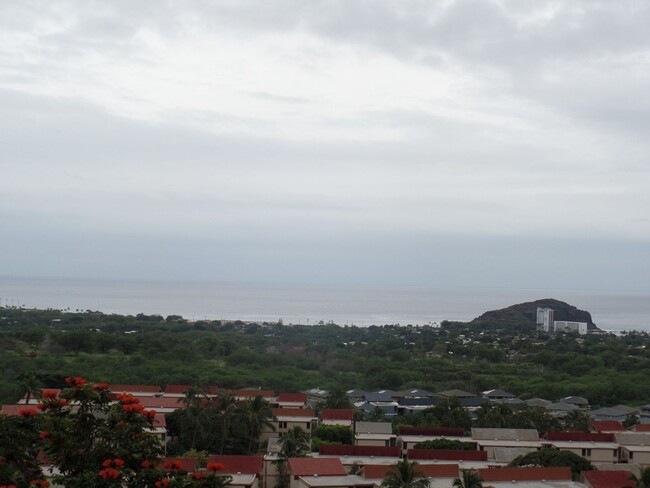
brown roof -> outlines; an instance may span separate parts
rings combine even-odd
[[[179,409],[184,407],[184,405],[178,398],[168,397],[136,397],[145,408],[154,409],[166,408]]]
[[[465,432],[463,428],[435,427],[417,427],[403,426],[399,428],[399,435],[413,435],[434,436],[457,437],[461,437],[465,435]]]
[[[239,473],[244,474],[252,474],[261,475],[263,467],[263,459],[261,456],[247,455],[213,455],[208,457],[208,463],[221,463],[225,466],[223,472],[229,474],[235,474]]]
[[[650,432],[650,424],[636,424],[634,427],[634,431],[639,432]]]
[[[109,384],[109,390],[115,393],[126,393],[124,392],[133,393],[157,393],[161,392],[160,386],[150,385],[136,385],[114,384]]]
[[[630,479],[631,475],[630,471],[619,471],[583,471],[582,476],[585,484],[586,484],[592,488],[617,488],[632,487],[636,486],[636,482],[632,479]]]
[[[611,433],[597,433],[577,431],[567,431],[565,432],[547,432],[545,438],[551,441],[564,441],[587,442],[614,442],[614,435]]]
[[[321,445],[319,448],[319,455],[330,455],[343,456],[347,455],[354,456],[361,456],[394,457],[400,457],[400,447],[368,446],[336,445]]]
[[[478,470],[480,476],[483,481],[488,482],[528,481],[557,480],[566,480],[571,481],[572,477],[571,468],[567,467],[523,467],[521,468],[487,468]]]
[[[273,408],[272,412],[274,416],[301,417],[311,417],[311,418],[315,417],[315,409],[282,408]]]
[[[415,460],[435,460],[478,461],[487,461],[487,451],[467,450],[441,450],[419,449],[409,449],[407,452],[408,459]]]
[[[354,413],[352,409],[323,409],[320,415],[322,420],[347,420],[352,421],[354,417]]]
[[[347,473],[339,458],[291,458],[288,460],[292,476],[312,476],[316,475],[321,476],[346,476]]]
[[[417,466],[417,472],[428,478],[456,478],[459,473],[459,468],[458,464],[422,464]],[[364,479],[381,479],[385,478],[387,474],[396,472],[396,469],[394,465],[367,465],[363,467],[363,475]]]
[[[296,402],[307,403],[307,395],[304,393],[280,393],[277,398],[278,402]]]

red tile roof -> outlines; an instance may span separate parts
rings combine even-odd
[[[310,417],[312,418],[316,416],[314,409],[309,409],[287,408],[273,408],[272,412],[274,416],[297,417]]]
[[[434,427],[416,427],[404,426],[399,428],[399,435],[412,435],[435,436],[456,437],[460,437],[464,436],[465,432],[463,428]]]
[[[440,450],[418,449],[409,449],[407,452],[408,459],[413,460],[435,460],[478,461],[487,461],[487,451],[478,451],[474,450],[470,451],[466,450]]]
[[[324,455],[330,455],[343,456],[347,455],[354,456],[361,456],[392,457],[400,457],[400,447],[368,446],[335,445],[321,445],[319,448],[319,454]]]
[[[244,474],[256,474],[261,476],[263,468],[263,459],[261,456],[247,455],[213,455],[208,457],[208,463],[221,463],[225,466],[223,472],[227,474],[235,474],[239,473]]]
[[[304,393],[280,393],[277,398],[278,402],[296,402],[307,403],[307,395]]]
[[[156,414],[154,418],[153,427],[156,428],[166,428],[166,418],[164,414]]]
[[[126,392],[133,393],[157,393],[161,392],[160,386],[150,385],[136,385],[114,384],[109,384],[109,390],[116,393],[122,393]]]
[[[564,441],[587,442],[614,442],[614,433],[597,433],[577,431],[567,431],[565,432],[547,432],[545,438],[550,441]]]
[[[167,469],[165,467],[166,464],[171,462],[178,463],[182,466],[182,470],[191,473],[195,472],[197,467],[197,459],[187,458],[167,457],[162,460],[162,465],[163,469]]]
[[[136,397],[145,408],[154,409],[159,409],[166,408],[177,409],[184,408],[184,404],[178,398],[170,397]]]
[[[591,427],[595,430],[599,432],[609,431],[610,432],[620,432],[626,430],[622,423],[618,421],[610,420],[591,420]]]
[[[459,474],[459,468],[458,464],[422,464],[417,466],[418,472],[429,478],[456,478]],[[389,473],[397,472],[393,465],[367,465],[363,467],[363,475],[364,479],[383,479]]]
[[[650,432],[650,424],[636,424],[634,427],[634,431],[641,432]]]
[[[571,468],[567,467],[523,467],[521,468],[493,468],[479,469],[478,471],[481,478],[484,482],[532,481],[553,480],[572,480]]]
[[[632,487],[636,486],[636,482],[629,477],[631,477],[631,473],[627,471],[583,471],[582,473],[583,479],[585,484],[592,488],[617,488]]]
[[[165,389],[165,394],[184,394],[190,389],[191,385],[182,385],[167,385]],[[206,393],[210,395],[217,395],[219,390],[217,386],[211,385],[212,386],[201,387],[197,387],[197,390],[203,393]]]
[[[14,404],[10,405],[2,405],[0,411],[4,414],[10,416],[14,416],[19,415],[21,411],[28,410],[33,410],[36,414],[40,414],[42,412],[36,408],[36,405]]]
[[[316,475],[321,476],[345,476],[347,473],[339,458],[291,458],[288,460],[291,473],[295,476],[312,476]]]
[[[352,409],[323,409],[320,415],[322,420],[347,420],[352,421],[354,417],[354,413]]]

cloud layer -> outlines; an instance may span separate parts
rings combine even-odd
[[[649,289],[650,178],[648,129],[650,125],[650,6],[644,1],[601,2],[511,1],[371,2],[300,2],[6,2],[0,6],[0,214],[8,237],[0,246],[3,274],[135,278],[273,280],[275,275],[298,281],[371,281],[466,285]]]

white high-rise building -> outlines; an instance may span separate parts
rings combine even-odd
[[[537,325],[541,326],[545,332],[554,333],[554,313],[553,309],[549,308],[541,307],[537,307]]]

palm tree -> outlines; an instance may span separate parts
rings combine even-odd
[[[329,392],[322,405],[323,408],[334,409],[348,409],[353,408],[349,398],[346,393],[343,389],[337,387],[333,389]]]
[[[278,471],[278,479],[277,488],[288,488],[290,479],[287,467],[287,462],[289,458],[301,457],[305,457],[310,449],[310,445],[309,438],[304,430],[297,426],[291,429],[281,438],[280,443],[281,449],[278,457],[274,462]]]
[[[227,441],[230,436],[230,429],[232,418],[242,413],[233,395],[225,392],[219,392],[217,397],[215,403],[221,422],[221,434],[219,454],[223,454]]]
[[[253,444],[256,442],[259,449],[259,437],[266,426],[275,431],[275,425],[271,422],[274,418],[272,410],[269,403],[261,395],[257,395],[254,399],[246,403],[243,410],[243,415],[246,416],[250,429],[249,434],[250,434],[248,450],[249,453],[253,452]]]
[[[430,483],[423,472],[418,470],[418,466],[417,462],[404,459],[393,465],[394,470],[387,473],[381,484],[381,488],[428,488]]]
[[[459,477],[454,480],[453,483],[453,488],[482,488],[482,480],[479,475],[475,470],[469,469],[462,469]]]
[[[641,468],[640,474],[641,475],[637,476],[632,473],[628,479],[635,482],[634,488],[650,488],[650,466],[645,468]],[[631,487],[624,487],[627,488],[633,488]]]
[[[566,430],[586,431],[585,432],[589,431],[590,417],[582,410],[577,409],[568,412],[564,420]]]

